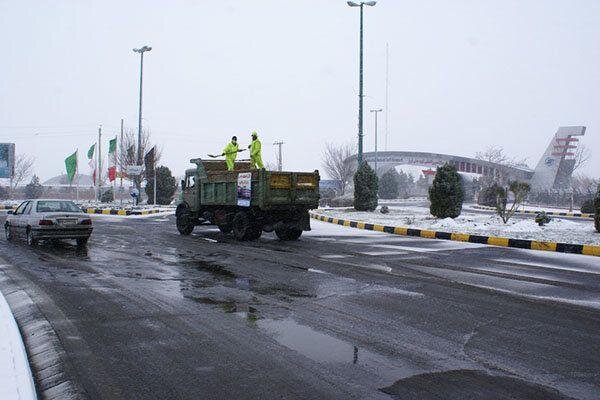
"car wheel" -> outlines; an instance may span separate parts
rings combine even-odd
[[[33,237],[33,233],[31,229],[28,229],[26,239],[27,237],[27,243],[29,246],[33,246],[37,245],[38,241],[38,240]]]
[[[5,236],[7,241],[12,241],[13,237],[12,231],[10,226],[11,225],[7,224],[5,226]]]

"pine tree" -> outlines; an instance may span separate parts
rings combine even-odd
[[[400,189],[399,185],[400,183],[400,175],[395,168],[392,168],[383,174],[379,183],[379,197],[383,199],[395,199],[399,197]]]
[[[34,199],[39,198],[42,196],[43,192],[43,187],[40,183],[39,178],[35,175],[33,175],[33,176],[30,183],[26,185],[25,190],[25,194],[26,198],[30,199]]]
[[[366,162],[362,162],[354,176],[354,208],[358,211],[372,211],[377,208],[378,178],[373,169]]]
[[[461,183],[461,178],[454,166],[446,164],[437,168],[436,175],[429,190],[430,210],[431,214],[439,218],[456,218],[461,214],[464,195]]]
[[[176,181],[168,167],[164,166],[159,166],[156,171],[157,177],[157,204],[164,205],[168,205],[172,200],[177,187]],[[145,189],[146,194],[148,198],[148,204],[153,204],[154,198],[154,181],[153,176],[148,177]]]

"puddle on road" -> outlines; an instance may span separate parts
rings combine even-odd
[[[452,370],[441,372],[420,374],[396,381],[393,385],[379,389],[385,393],[391,395],[396,399],[444,400],[449,398],[464,399],[528,399],[551,400],[565,400],[570,398],[563,395],[558,391],[551,388],[512,377],[490,375],[483,371],[471,370]]]
[[[400,376],[410,375],[413,370],[408,367],[400,367],[384,356],[368,351],[350,343],[323,332],[318,331],[308,326],[300,324],[291,318],[281,319],[282,320],[264,319],[259,319],[256,323],[259,329],[271,336],[281,345],[297,352],[319,363],[330,364],[342,366],[358,366],[368,370],[388,382],[392,382]]]

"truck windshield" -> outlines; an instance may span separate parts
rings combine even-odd
[[[76,213],[83,211],[75,205],[72,201],[39,201],[36,208],[37,212],[74,212]]]

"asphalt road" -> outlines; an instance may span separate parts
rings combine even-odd
[[[53,345],[60,354],[60,365],[47,366],[38,356],[32,366],[44,398],[57,397],[49,376],[68,377],[74,384],[72,398],[114,399],[600,399],[600,260],[594,257],[557,254],[426,239],[400,237],[313,222],[313,230],[296,242],[280,242],[270,233],[255,242],[240,243],[210,227],[197,227],[192,236],[182,237],[176,231],[172,215],[146,218],[95,217],[95,230],[86,253],[67,242],[28,248],[23,242],[9,243],[0,239],[0,288],[5,294],[23,290],[33,302],[32,312],[49,323],[49,332],[57,338]],[[31,314],[21,312],[16,315],[29,344],[35,339]],[[44,353],[36,347],[32,354]]]

